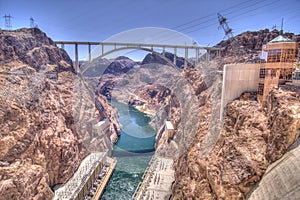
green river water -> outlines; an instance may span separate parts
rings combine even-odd
[[[119,115],[119,120],[122,125],[122,131],[118,141],[113,150],[113,156],[117,158],[117,165],[113,174],[100,200],[130,200],[136,188],[141,181],[144,173],[154,152],[155,138],[155,130],[149,125],[150,119],[147,115],[128,105],[112,100],[111,103],[118,109]]]

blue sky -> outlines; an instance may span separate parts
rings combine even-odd
[[[228,18],[229,25],[233,30],[235,35],[248,30],[257,30],[267,28],[272,29],[274,24],[279,28],[281,23],[281,19],[284,18],[284,30],[300,34],[300,0],[209,0],[205,1],[201,0],[94,0],[53,0],[49,1],[35,0],[0,0],[0,11],[1,17],[8,13],[13,16],[12,21],[13,29],[24,27],[29,27],[29,18],[33,17],[41,30],[54,40],[100,41],[102,41],[117,33],[135,28],[146,27],[161,27],[173,29],[181,32],[193,38],[202,46],[211,46],[221,41],[224,37],[224,33],[222,29],[218,29],[217,13],[219,12],[223,15]],[[4,18],[2,18],[2,22],[0,27],[4,29]]]

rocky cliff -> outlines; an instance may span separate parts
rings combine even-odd
[[[146,55],[142,62],[142,64],[156,63],[164,65],[166,65],[169,63],[164,59],[162,58],[163,54],[158,54],[150,53]],[[184,66],[184,58],[176,56],[176,66],[179,68],[183,68]],[[164,57],[167,58],[172,64],[174,61],[174,54],[173,54],[169,52],[165,52]]]
[[[224,124],[217,142],[212,149],[206,154],[202,154],[203,148],[202,144],[208,130],[206,118],[210,118],[211,113],[209,107],[210,102],[208,100],[201,110],[201,126],[198,130],[196,137],[188,151],[178,159],[175,165],[176,177],[176,181],[173,187],[173,194],[172,199],[244,199],[251,190],[260,180],[270,164],[281,157],[287,150],[289,146],[299,138],[300,132],[300,121],[299,117],[300,109],[299,96],[300,98],[300,92],[299,88],[286,87],[272,90],[268,98],[268,109],[262,109],[256,100],[256,97],[248,93],[243,94],[240,99],[234,101],[227,105],[227,113]]]
[[[225,63],[244,62],[255,62],[255,60],[261,51],[262,50],[262,46],[278,36],[279,36],[280,32],[276,29],[271,31],[268,28],[263,30],[255,31],[250,31],[244,32],[234,37],[220,42],[214,47],[220,47],[225,49],[222,52],[222,57]],[[300,34],[289,33],[287,32],[282,35],[299,43],[300,43]]]
[[[89,98],[89,90],[80,90],[81,98],[78,98],[78,88],[72,62],[64,50],[58,49],[48,37],[38,29],[33,29],[22,29],[14,31],[0,31],[0,97],[1,101],[0,108],[0,199],[51,199],[54,195],[52,189],[58,184],[62,184],[70,178],[79,165],[81,161],[89,152],[89,147],[85,145],[92,135],[89,131],[95,122],[107,117],[111,121],[115,120],[114,111],[102,96],[96,96],[94,100]],[[111,130],[117,132],[118,128],[111,123]],[[78,102],[82,100],[85,104]]]

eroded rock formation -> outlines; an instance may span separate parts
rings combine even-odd
[[[100,95],[93,99],[89,98],[86,90],[80,91],[83,98],[78,99],[76,95],[76,76],[74,72],[72,62],[64,50],[58,49],[48,37],[38,29],[22,29],[14,31],[0,31],[0,42],[1,46],[0,55],[0,97],[1,101],[0,108],[0,199],[51,199],[54,195],[52,189],[55,185],[63,183],[69,179],[77,168],[84,157],[89,153],[87,148],[84,144],[85,140],[92,139],[94,133],[89,131],[94,123],[104,118],[108,118],[112,122],[116,122],[113,109],[109,107],[104,97]],[[119,130],[116,123],[111,123],[111,129],[116,135]],[[77,101],[81,100],[88,103],[83,104]],[[95,109],[95,101],[99,103]],[[85,127],[79,125],[86,123]]]
[[[221,132],[216,144],[210,152],[205,155],[200,156],[203,149],[201,145],[208,130],[207,123],[210,114],[209,107],[210,101],[207,102],[201,111],[201,116],[207,120],[200,119],[202,122],[195,139],[188,151],[175,163],[176,178],[176,182],[173,186],[173,199],[244,199],[249,191],[259,182],[268,165],[281,157],[299,136],[300,132],[300,122],[299,118],[300,108],[299,98],[300,94],[299,88],[285,88],[273,89],[268,98],[268,107],[266,110],[261,108],[253,96],[248,93],[242,95],[240,99],[232,102],[227,105],[227,115]]]

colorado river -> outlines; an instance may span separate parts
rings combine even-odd
[[[115,101],[110,102],[118,109],[119,115],[119,120],[122,125],[122,131],[118,141],[113,150],[113,154],[117,159],[117,165],[111,178],[101,199],[104,200],[130,200],[138,184],[142,181],[142,177],[154,152],[155,136],[155,130],[149,125],[150,119],[148,116],[132,107]]]

